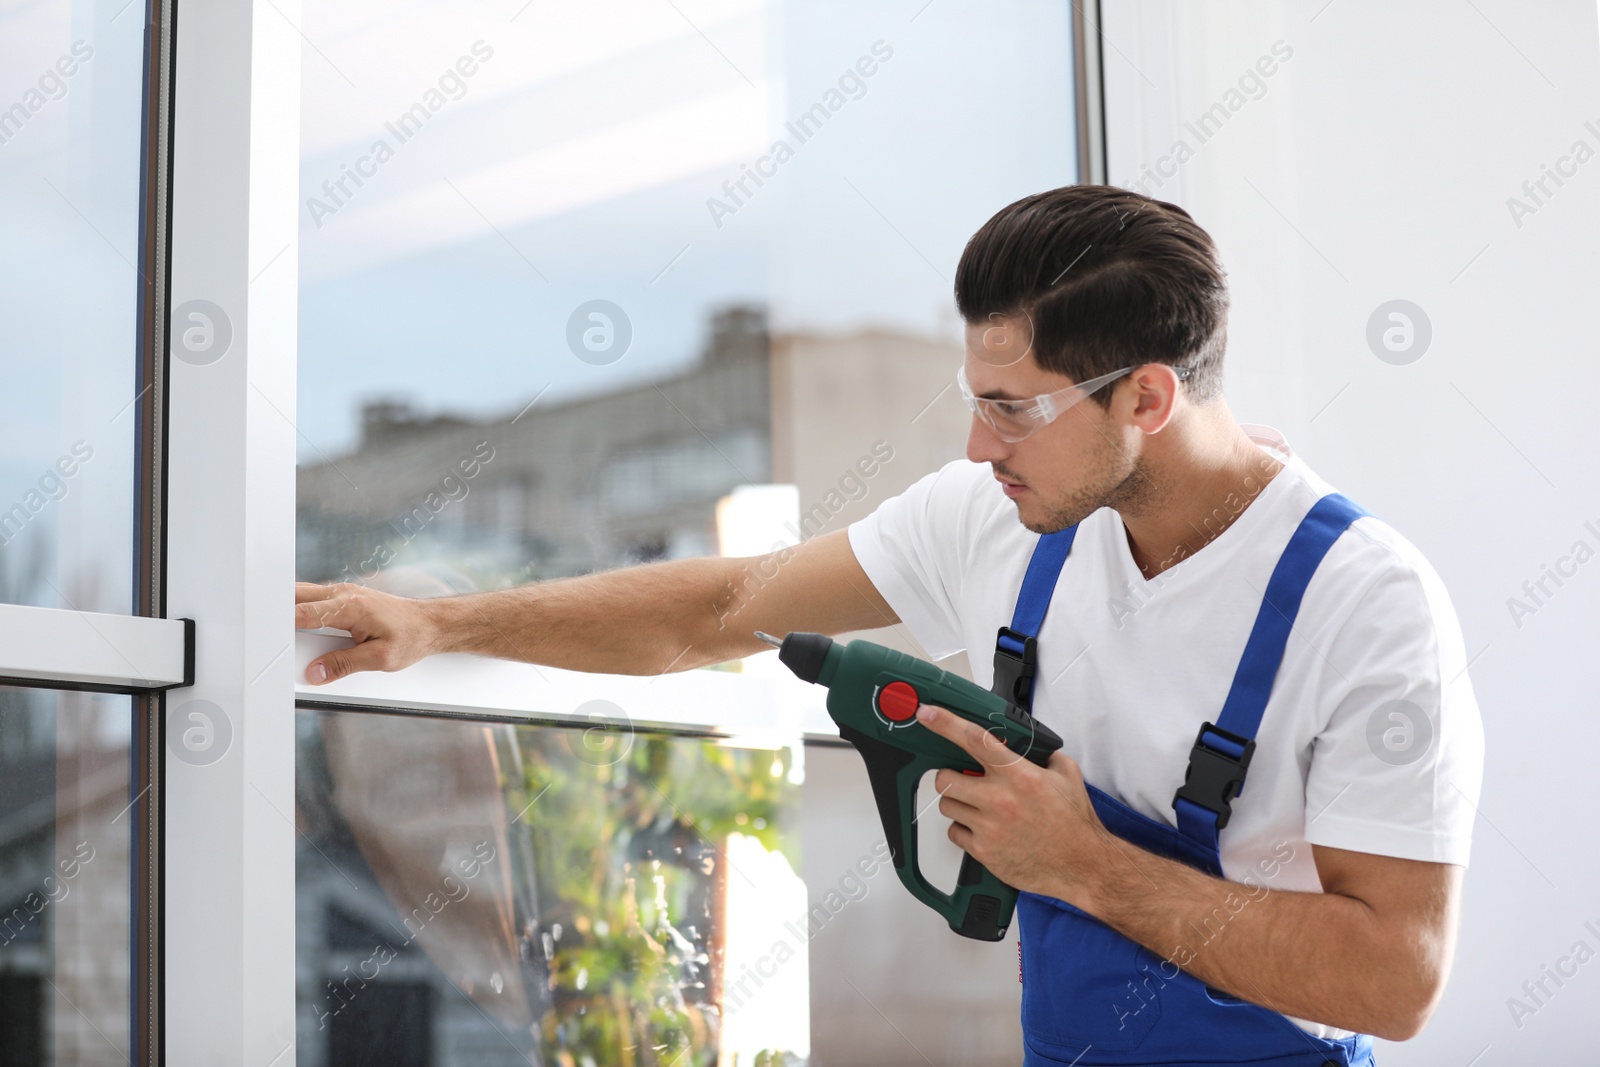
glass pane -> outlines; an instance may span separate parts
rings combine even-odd
[[[841,527],[887,495],[962,451],[967,417],[951,383],[961,352],[950,282],[963,243],[992,212],[1018,197],[1075,180],[1069,4],[1023,1],[973,6],[710,0],[506,6],[482,2],[391,5],[313,0],[304,6],[300,380],[299,574],[306,580],[365,580],[410,592],[489,587],[642,560],[717,552],[733,543],[769,546]],[[740,508],[718,505],[766,482],[798,487]]]
[[[130,967],[132,878],[131,697],[0,689],[0,1063],[20,1065],[123,1065],[130,1059]]]
[[[144,4],[132,1],[99,3],[43,0],[0,9],[0,320],[0,566],[0,602],[118,612],[132,609],[134,416],[143,73]]]
[[[599,729],[493,724],[367,713],[302,711],[298,716],[297,972],[299,976],[297,1061],[302,1067],[447,1064],[678,1065],[801,1063],[810,1051],[806,941],[782,925],[803,923],[807,889],[798,875],[798,794],[804,773],[803,748],[743,749],[709,740]],[[780,964],[771,955],[780,939],[786,947]]]

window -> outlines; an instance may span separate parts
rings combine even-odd
[[[0,1032],[4,1043],[3,1062],[21,1064],[122,1062],[135,1051],[130,1027],[132,930],[130,900],[135,878],[131,809],[134,797],[131,735],[132,711],[129,697],[0,688]]]
[[[149,140],[165,130],[150,102],[158,96],[146,30],[159,5],[131,2],[98,5],[48,0],[0,12],[0,370],[0,681],[0,927],[0,1062],[15,1064],[149,1062],[154,1053],[158,900],[154,894],[160,789],[154,779],[161,690],[189,676],[185,624],[163,618],[156,517],[162,487],[159,456],[158,254],[163,223],[149,189],[159,152]]]
[[[288,643],[273,627],[290,574],[289,508],[301,577],[358,579],[417,594],[500,585],[649,559],[734,550],[838,528],[958,449],[963,415],[948,388],[959,332],[948,307],[949,272],[962,242],[996,204],[1075,175],[1069,10],[1038,2],[998,12],[737,1],[547,7],[428,3],[402,12],[320,3],[292,13],[201,5],[186,12],[181,36],[170,5],[48,1],[0,15],[0,291],[7,323],[0,383],[0,684],[0,899],[0,1047],[9,1062],[211,1060],[243,1047],[306,1062],[410,1062],[556,1048],[613,1049],[628,1025],[639,1064],[670,1047],[695,1059],[793,1059],[825,1046],[804,1005],[838,989],[823,937],[799,944],[774,979],[775,915],[804,924],[815,903],[855,894],[819,844],[876,829],[865,805],[835,816],[801,773],[837,760],[813,693],[758,671],[697,672],[639,693],[618,679],[422,673],[363,683],[283,714],[310,634]],[[495,855],[527,862],[503,883],[494,924],[416,936],[350,1010],[317,1014],[317,1001],[415,910],[413,874],[456,854],[460,828],[431,826],[416,806],[363,810],[355,792],[383,757],[431,730],[437,749],[477,741],[503,774],[473,802],[501,814]],[[627,853],[580,929],[581,829],[608,858],[665,815],[635,788],[648,780],[669,800],[674,857]],[[543,768],[561,773],[598,822],[566,824],[510,810]],[[626,743],[645,765],[562,764],[561,742]],[[452,1000],[464,958],[516,954]],[[623,694],[642,717],[581,710]],[[487,1009],[516,982],[523,1015]],[[646,940],[615,940],[619,907]],[[301,966],[298,1015],[284,1002]],[[1023,94],[1027,115],[996,107]],[[288,937],[298,906],[305,944]],[[1028,146],[999,160],[994,142]]]
[[[722,1008],[744,976],[726,965],[769,947],[777,913],[803,913],[804,887],[797,872],[799,786],[805,777],[803,748],[736,748],[718,740],[608,729],[478,723],[365,713],[305,711],[299,717],[297,809],[304,828],[297,862],[300,1063],[397,1062],[378,1052],[392,1043],[401,1061],[420,1064],[561,1062],[711,1064],[741,1035],[722,1023]],[[804,943],[791,950],[787,1002],[768,994],[752,1007],[791,1038],[763,1048],[806,1054]]]
[[[971,232],[1001,204],[1078,177],[1071,6],[1037,3],[991,8],[730,2],[576,5],[421,4],[401,12],[314,2],[303,7],[299,224],[299,373],[296,568],[302,581],[354,581],[416,597],[490,588],[661,558],[756,552],[842,527],[962,450],[968,416],[951,386],[962,343],[949,292],[956,258]],[[982,1064],[1016,1043],[1011,957],[1003,946],[964,944],[897,886],[858,757],[839,746],[816,691],[755,663],[654,679],[596,677],[499,663],[430,661],[397,675],[364,675],[300,693],[296,757],[298,1046],[301,1063],[781,1064],[861,1058],[884,1064],[924,1062],[906,1032]],[[932,961],[953,956],[973,982],[956,987]],[[301,634],[297,667],[335,639]]]
[[[0,483],[0,602],[107,612],[133,611],[134,507],[133,478],[139,383],[135,357],[139,331],[144,4],[122,12],[51,0],[0,13],[0,262],[0,303],[7,324],[0,346]]]

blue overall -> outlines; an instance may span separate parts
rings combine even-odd
[[[1238,1063],[1271,1067],[1371,1067],[1372,1039],[1364,1034],[1337,1041],[1312,1036],[1281,1014],[1222,993],[1068,903],[1024,891],[1018,901],[1023,985],[1021,1016],[1026,1067],[1132,1065],[1179,1067]],[[1310,509],[1277,562],[1218,721],[1200,728],[1185,781],[1174,800],[1178,830],[1135,811],[1094,786],[1087,787],[1095,811],[1110,831],[1139,847],[1222,877],[1217,832],[1227,824],[1231,801],[1241,789],[1259,725],[1307,584],[1331,545],[1364,510],[1340,494],[1327,494]],[[1011,628],[1001,628],[996,651],[996,691],[1029,709],[1038,633],[1076,531],[1074,527],[1040,538],[1025,575]]]

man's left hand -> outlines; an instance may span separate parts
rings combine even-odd
[[[1094,871],[1105,862],[1111,836],[1093,810],[1078,764],[1059,750],[1051,755],[1048,765],[1041,767],[1005,747],[1001,740],[979,725],[942,708],[926,705],[918,710],[919,722],[962,748],[985,768],[981,776],[945,768],[935,774],[940,813],[953,820],[947,836],[1004,882],[1016,888],[1067,901],[1090,912],[1089,891]]]

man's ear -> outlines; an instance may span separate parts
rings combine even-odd
[[[1131,373],[1123,390],[1130,420],[1147,434],[1157,433],[1165,427],[1174,414],[1180,383],[1175,372],[1164,364],[1148,364]]]

